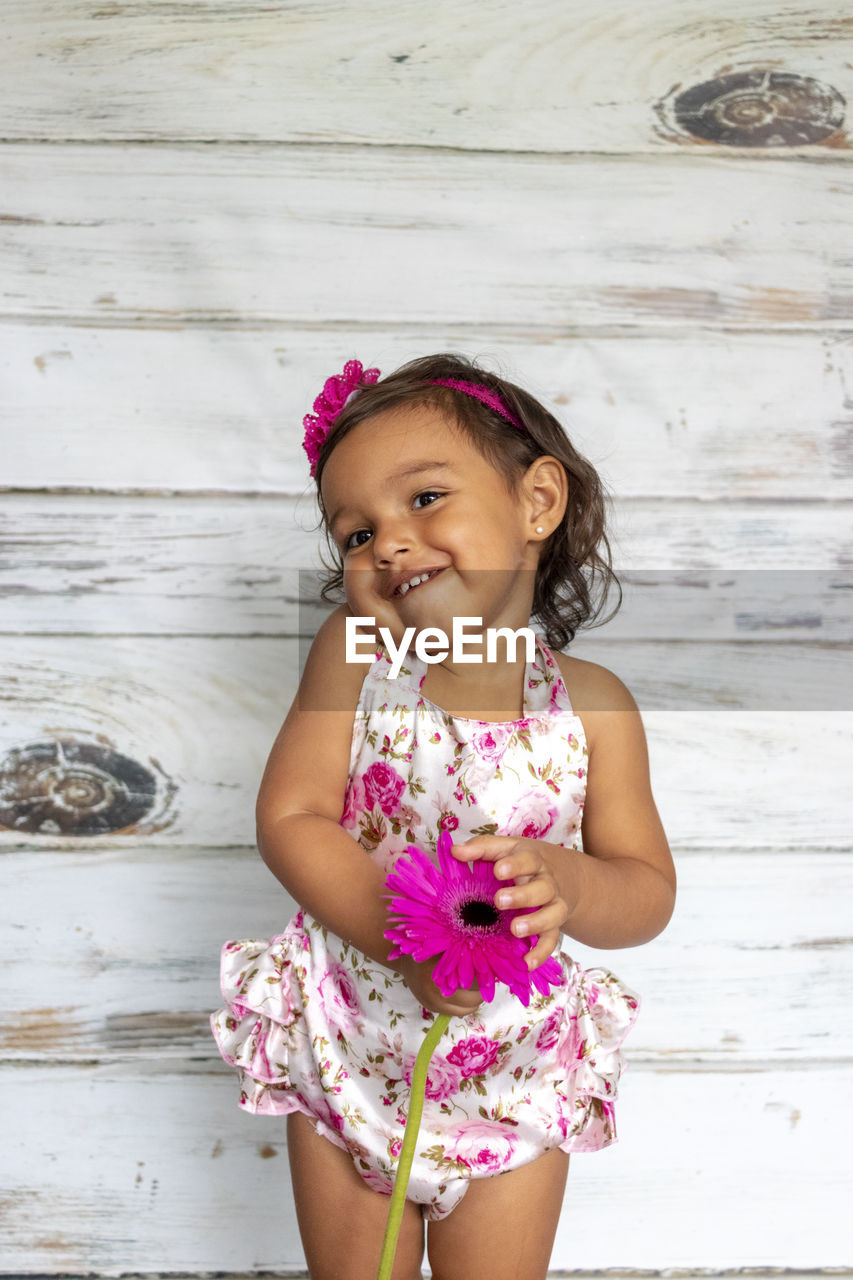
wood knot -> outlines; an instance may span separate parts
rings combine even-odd
[[[786,72],[755,70],[721,76],[689,88],[676,96],[672,105],[674,120],[681,129],[705,141],[740,147],[767,148],[799,146],[823,142],[840,129],[844,121],[846,101],[837,90],[812,78]]]
[[[156,774],[136,761],[103,744],[61,740],[34,743],[11,751],[0,762],[0,826],[19,832],[76,836],[89,836],[125,830],[150,815],[162,792]]]

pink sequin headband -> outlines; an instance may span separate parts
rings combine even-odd
[[[527,430],[520,420],[510,412],[498,395],[483,385],[450,379],[436,379],[431,381],[431,385],[440,385],[458,390],[480,401],[504,418],[521,431]]]
[[[305,415],[303,422],[305,433],[303,446],[310,462],[310,476],[314,476],[321,449],[332,427],[342,411],[350,396],[359,386],[375,384],[380,376],[379,370],[375,368],[364,370],[360,361],[352,360],[347,362],[342,373],[327,379],[322,392],[314,401],[314,413]],[[509,411],[498,395],[483,385],[450,379],[435,379],[429,384],[449,387],[477,399],[523,432],[527,430],[519,419]]]

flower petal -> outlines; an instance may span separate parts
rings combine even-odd
[[[412,844],[397,858],[393,869],[386,878],[386,886],[390,889],[389,928],[384,935],[395,944],[389,959],[406,953],[421,961],[439,955],[431,976],[445,998],[476,983],[486,1003],[494,998],[496,981],[505,984],[525,1006],[529,1004],[532,985],[544,995],[562,979],[562,969],[553,958],[529,973],[524,957],[536,939],[515,937],[510,926],[519,910],[497,911],[497,919],[480,924],[467,924],[462,913],[465,906],[477,900],[492,906],[497,889],[504,883],[497,879],[492,862],[477,860],[471,863],[454,859],[450,851],[453,842],[449,832],[443,829],[437,840],[437,863],[425,852]]]

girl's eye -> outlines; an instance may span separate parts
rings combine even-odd
[[[345,537],[343,543],[343,552],[349,552],[363,546],[372,536],[372,531],[368,529],[358,529]],[[413,500],[414,509],[421,509],[432,504],[435,500],[444,496],[443,492],[427,490],[416,494]]]
[[[415,496],[414,503],[416,507],[420,504],[421,500],[424,500],[423,505],[430,505],[436,499],[442,497],[441,493],[434,491],[423,491]]]
[[[347,537],[344,542],[344,551],[352,550],[362,545],[371,535],[369,530],[365,529],[361,529],[354,532]]]

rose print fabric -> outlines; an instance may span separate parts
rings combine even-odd
[[[328,931],[306,912],[299,912],[275,939],[230,941],[222,950],[221,981],[225,1004],[210,1020],[221,1055],[240,1072],[240,1106],[255,1114],[282,1115],[299,1109],[321,1134],[349,1153],[363,1179],[379,1192],[390,1193],[402,1138],[414,1059],[433,1015],[422,1008],[400,977]],[[492,723],[450,715],[420,694],[427,667],[411,654],[396,680],[389,677],[390,660],[381,648],[365,679],[354,721],[349,777],[341,823],[368,854],[388,870],[409,842],[433,851],[443,827],[458,842],[484,832],[538,838],[567,847],[579,847],[588,748],[552,653],[538,639],[535,658],[526,668],[524,714],[518,721]],[[433,1055],[408,1195],[432,1220],[444,1216],[459,1202],[471,1180],[519,1167],[555,1146],[569,1152],[598,1150],[615,1140],[614,1105],[622,1066],[621,1043],[636,1018],[639,998],[605,968],[584,969],[560,951],[564,982],[545,997],[535,992],[527,1009],[503,987],[471,1016],[453,1018]]]

